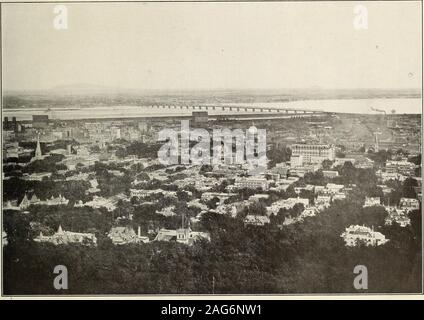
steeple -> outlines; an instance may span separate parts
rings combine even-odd
[[[57,233],[63,233],[63,231],[61,225],[59,225]]]
[[[37,159],[35,160],[42,159],[42,155],[40,143],[39,139],[39,135],[38,133],[37,140],[37,144],[35,153],[35,157],[33,158]]]
[[[26,192],[24,196],[24,197],[21,202],[19,206],[21,210],[22,209],[27,209],[29,207],[30,203],[30,200],[29,202]]]

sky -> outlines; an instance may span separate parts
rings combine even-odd
[[[418,2],[388,2],[362,3],[358,2],[316,3],[306,2],[240,3],[108,3],[66,4],[68,15],[68,30],[56,30],[53,25],[55,4],[2,4],[3,90],[46,90],[59,86],[86,84],[119,88],[147,90],[283,89],[298,88],[323,88],[327,89],[350,88],[421,88],[421,8]],[[368,12],[368,29],[354,29],[355,7],[364,3]]]

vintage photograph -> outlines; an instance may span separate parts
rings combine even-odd
[[[260,295],[273,296],[325,294],[422,294],[422,139],[422,1],[135,2],[92,2],[1,3],[2,216],[1,295],[5,297],[67,296]]]

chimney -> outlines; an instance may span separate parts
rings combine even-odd
[[[138,228],[138,232],[137,232],[139,239],[141,236],[141,229],[139,225]]]

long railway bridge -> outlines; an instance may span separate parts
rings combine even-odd
[[[156,104],[147,107],[153,109],[175,109],[197,111],[218,111],[226,112],[230,111],[256,113],[260,113],[275,114],[279,115],[284,114],[296,114],[313,115],[317,115],[330,114],[330,112],[326,112],[321,110],[311,110],[294,108],[276,107],[250,106],[213,105],[167,105]]]

